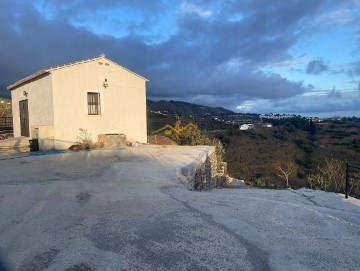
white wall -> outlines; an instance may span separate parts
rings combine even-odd
[[[46,125],[50,125],[50,126],[54,124],[53,106],[51,75],[50,74],[30,82],[11,91],[12,101],[13,122],[14,128],[14,136],[18,138],[21,134],[20,119],[19,105],[19,101],[24,100],[28,100],[29,120],[29,126],[30,136],[34,137],[32,129],[32,126]],[[24,91],[26,91],[28,95],[24,96]]]
[[[141,78],[106,59],[102,58],[52,71],[54,103],[55,147],[59,149],[67,148],[71,145],[75,143],[79,134],[79,128],[85,129],[92,134],[92,140],[97,141],[97,134],[116,133],[121,133],[125,134],[128,141],[132,141],[147,142],[146,105],[146,81]],[[101,115],[88,115],[86,103],[86,93],[89,92],[100,92],[102,102]],[[103,84],[105,77],[108,82],[108,87],[104,88]]]

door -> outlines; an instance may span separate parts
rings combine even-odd
[[[23,100],[19,102],[20,118],[21,132],[21,136],[29,137],[30,136],[29,129],[29,121],[28,104],[28,100]]]

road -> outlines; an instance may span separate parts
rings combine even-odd
[[[65,270],[69,271],[114,270],[360,270],[360,203],[354,199],[346,201],[338,195],[318,191],[300,190],[287,190],[279,191],[248,188],[242,189],[220,189],[202,192],[187,191],[180,180],[178,173],[180,168],[189,164],[207,151],[206,147],[164,147],[143,146],[136,148],[59,154],[6,160],[0,160],[1,171],[0,186],[0,254],[11,270]]]

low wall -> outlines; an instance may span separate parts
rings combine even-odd
[[[123,134],[99,134],[98,137],[98,142],[102,142],[104,145],[104,147],[121,147],[126,146],[126,136]]]
[[[204,154],[197,159],[191,164],[181,168],[181,173],[185,178],[185,185],[191,190],[198,190],[209,189],[217,187],[223,187],[226,182],[226,174],[227,176],[226,167],[226,163],[217,161],[215,147],[211,147],[209,151]]]

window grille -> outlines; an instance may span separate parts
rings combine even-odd
[[[100,95],[100,93],[90,92],[87,93],[88,109],[88,114],[91,115],[100,115],[101,113]]]

